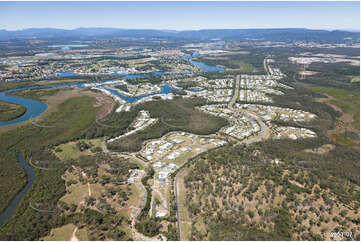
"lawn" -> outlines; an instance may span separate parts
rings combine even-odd
[[[360,130],[360,95],[359,90],[352,91],[348,90],[328,87],[316,86],[309,87],[309,89],[318,93],[325,94],[333,97],[336,100],[331,100],[330,103],[333,104],[342,109],[343,112],[353,115],[354,121],[352,124],[356,129]]]

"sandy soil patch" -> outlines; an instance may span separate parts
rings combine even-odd
[[[306,149],[303,151],[310,153],[321,154],[325,154],[334,149],[335,147],[335,145],[330,144],[326,144],[324,145],[323,145],[317,148],[311,149]]]
[[[71,240],[70,241],[74,242],[75,241],[79,241],[79,239],[75,236],[77,235],[75,235],[78,229],[79,228],[75,227],[74,231],[73,231]]]
[[[309,76],[313,75],[318,74],[318,72],[310,71],[302,71],[300,72],[299,73],[299,74],[307,76]]]
[[[357,61],[355,60],[349,63],[349,64],[353,66],[360,66],[360,61]]]

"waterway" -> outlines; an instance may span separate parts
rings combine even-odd
[[[143,98],[159,94],[170,94],[173,89],[173,88],[167,85],[162,85],[164,86],[160,86],[161,90],[160,92],[150,93],[150,94],[133,97],[129,96],[122,95],[122,94],[113,89],[111,89],[104,87],[104,89],[121,98],[125,101],[129,103],[135,103],[141,99],[143,99]]]
[[[89,82],[85,83],[77,84],[72,83],[64,84],[58,84],[42,86],[34,86],[30,87],[18,88],[0,92],[0,100],[6,102],[18,104],[26,107],[26,112],[21,116],[15,119],[5,122],[0,122],[0,126],[6,126],[15,124],[27,121],[32,118],[35,118],[41,114],[47,109],[47,105],[45,103],[35,100],[8,95],[12,93],[11,92],[27,90],[48,88],[59,87],[76,86],[80,88],[84,88],[84,84],[88,84],[93,82]],[[113,94],[119,97],[125,101],[130,103],[134,103],[143,98],[159,94],[167,94],[171,92],[172,88],[166,85],[161,87],[161,92],[153,93],[136,97],[129,97],[121,94],[115,90],[109,89],[105,84],[100,86],[109,91]],[[223,69],[215,66],[210,66],[203,63],[194,61],[189,58],[197,56],[200,54],[196,52],[192,55],[185,58],[194,65],[203,68],[205,72],[217,71],[221,72],[225,71]],[[128,79],[146,77],[150,75],[150,74],[130,74],[120,79]],[[70,71],[68,72],[64,72],[59,75],[63,76],[70,76],[77,75]],[[164,72],[152,72],[151,74],[155,76],[164,74]],[[112,82],[106,80],[102,82]],[[111,81],[117,81],[116,79]]]
[[[196,66],[204,69],[206,73],[207,72],[213,72],[217,71],[220,72],[224,72],[224,69],[220,67],[207,65],[207,64],[199,62],[190,59],[192,58],[200,55],[199,52],[194,52],[190,57],[186,57],[187,60],[192,64]]]
[[[77,48],[86,47],[89,45],[80,45],[72,44],[74,45],[69,44],[71,45],[50,45],[47,47],[52,48],[60,48],[62,50],[70,50],[72,48]]]
[[[20,153],[15,153],[20,165],[23,167],[26,173],[27,178],[27,182],[25,186],[15,197],[10,203],[8,207],[5,210],[5,211],[0,214],[0,226],[1,226],[10,218],[15,214],[16,209],[19,204],[22,200],[25,195],[27,194],[35,180],[35,173],[32,167],[28,165],[28,164],[24,159]],[[10,149],[9,152],[13,152]]]
[[[4,122],[0,122],[0,127],[23,122],[36,117],[43,113],[47,109],[47,105],[45,103],[35,100],[8,95],[12,92],[19,91],[37,89],[41,89],[57,87],[75,86],[79,88],[84,88],[84,83],[68,83],[66,84],[60,84],[40,86],[34,86],[21,88],[17,88],[1,92],[0,93],[0,100],[6,102],[18,104],[26,107],[26,112],[22,116],[10,121]],[[30,189],[35,179],[35,172],[24,159],[20,153],[15,153],[19,163],[25,170],[27,177],[27,182],[25,186],[15,197],[10,203],[8,207],[0,215],[0,226],[1,226],[14,215],[19,204]],[[161,86],[161,90],[162,91],[136,97],[131,97],[125,96],[114,90],[106,87],[106,85],[100,85],[113,94],[118,96],[127,102],[134,103],[143,98],[159,94],[168,94],[173,90],[170,86],[166,85]],[[187,59],[188,61],[194,65],[204,68],[205,72],[210,71],[218,71],[223,72],[223,68],[209,66],[199,62],[192,61],[190,58],[200,54],[195,53]],[[139,75],[133,75],[131,74],[121,79],[126,79],[144,77],[148,76],[147,74]],[[71,72],[66,72],[61,74],[64,76],[70,76],[75,75]],[[162,75],[164,72],[153,72],[152,75]],[[200,90],[195,89],[191,91],[196,92]],[[12,152],[10,148],[8,152]]]

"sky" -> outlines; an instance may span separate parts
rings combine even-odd
[[[0,2],[0,29],[15,30],[30,28],[41,28],[48,27],[55,28],[72,29],[82,27],[110,27],[132,29],[159,29],[182,30],[213,29],[276,28],[295,28],[360,30],[360,2],[332,2]]]

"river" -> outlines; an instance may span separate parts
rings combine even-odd
[[[20,164],[24,169],[26,173],[27,178],[27,182],[25,186],[13,199],[5,210],[0,215],[0,226],[1,226],[10,218],[14,215],[17,207],[22,200],[25,195],[27,194],[31,187],[35,179],[35,173],[32,167],[29,166],[20,153],[15,153],[18,160]],[[13,152],[10,149],[9,152]]]
[[[16,91],[51,88],[56,87],[66,87],[75,86],[79,88],[84,88],[84,83],[68,83],[66,84],[59,84],[18,88],[7,90],[0,93],[0,100],[3,101],[21,105],[26,107],[26,112],[21,116],[15,119],[5,122],[0,122],[0,126],[6,126],[27,121],[38,116],[47,110],[47,104],[36,100],[8,95],[6,95]],[[27,176],[27,182],[25,186],[15,197],[10,203],[8,207],[0,215],[0,226],[1,226],[14,215],[19,204],[30,189],[35,179],[35,173],[32,167],[29,166],[20,153],[15,153],[20,165],[24,168]],[[115,90],[104,87],[105,89],[118,96],[127,102],[132,103],[146,97],[158,94],[169,94],[173,89],[167,85],[163,85],[160,92],[153,93],[136,97],[129,97],[121,94]],[[200,62],[193,61],[189,58],[199,55],[197,52],[186,58],[193,65],[203,68],[205,72],[216,71],[224,72],[222,68],[210,66]],[[131,74],[121,79],[129,79],[133,78],[146,77],[148,74],[138,75],[133,75]],[[62,75],[70,76],[74,75],[73,72],[67,72]],[[162,75],[164,72],[153,72],[152,75]],[[195,92],[200,91],[195,88]],[[10,149],[9,152],[13,152]]]
[[[47,109],[47,105],[42,102],[30,99],[7,95],[13,92],[18,91],[49,88],[58,87],[76,86],[80,88],[84,88],[84,84],[92,83],[88,82],[86,83],[77,83],[59,84],[18,88],[0,92],[0,100],[6,102],[18,104],[26,107],[26,112],[21,116],[15,119],[8,121],[4,122],[0,122],[0,126],[6,126],[15,124],[27,121],[32,118],[35,118],[41,114]],[[143,98],[154,95],[159,94],[167,94],[171,92],[172,88],[167,85],[161,86],[161,92],[144,95],[136,97],[129,97],[121,94],[115,90],[110,89],[105,86],[101,85],[104,88],[125,101],[131,103],[133,103]],[[191,60],[191,57],[195,57],[200,54],[197,51],[190,56],[184,58],[190,62],[190,63],[196,66],[203,68],[205,72],[211,72],[215,71],[224,72],[223,68],[221,68],[214,66],[210,66],[203,63]],[[142,74],[138,75],[130,74],[120,79],[130,79],[135,78],[146,77],[150,74]],[[160,75],[164,74],[164,72],[153,72],[152,75]],[[62,73],[67,76],[71,76],[74,74],[70,71],[71,72]],[[109,82],[109,80],[105,80],[104,82]]]

